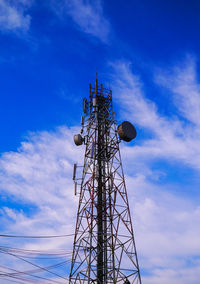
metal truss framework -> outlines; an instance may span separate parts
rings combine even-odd
[[[79,193],[79,202],[76,225],[69,283],[128,283],[141,284],[141,280],[136,250],[129,206],[126,188],[120,153],[119,144],[120,140],[117,133],[117,126],[112,104],[112,91],[99,86],[96,80],[94,89],[90,84],[89,115],[84,126],[86,145],[84,163]]]

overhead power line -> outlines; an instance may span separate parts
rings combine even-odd
[[[4,252],[4,251],[0,249],[0,252],[10,255],[23,261],[29,264],[42,270],[60,278],[65,280],[67,279],[58,274],[48,270],[48,269],[45,268],[40,266],[37,264],[35,264],[27,260],[12,253],[8,252]],[[53,280],[51,280],[51,282],[57,283],[61,283],[60,282]],[[39,277],[38,275],[37,277]]]
[[[33,238],[31,239],[38,238],[58,238],[67,237],[74,236],[74,234],[57,235],[41,236],[30,236],[16,235],[4,234],[0,234],[0,237],[11,238]]]

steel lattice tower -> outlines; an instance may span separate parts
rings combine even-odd
[[[81,179],[76,178],[76,165],[74,165],[74,171],[73,178],[75,182],[75,190],[79,197],[79,201],[74,241],[69,283],[134,283],[141,284],[141,280],[136,250],[129,206],[126,188],[120,153],[119,144],[121,140],[119,136],[112,104],[112,91],[99,86],[96,78],[94,89],[90,84],[90,93],[89,102],[84,98],[84,116],[81,120],[82,126],[81,134],[75,135],[74,140],[77,145],[86,144],[84,163]]]

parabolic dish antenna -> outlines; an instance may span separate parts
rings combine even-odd
[[[126,121],[123,122],[118,126],[117,131],[121,140],[123,140],[127,142],[129,142],[134,139],[137,135],[136,129],[135,128],[130,122]]]

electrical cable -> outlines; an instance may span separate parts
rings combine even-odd
[[[57,238],[68,237],[76,235],[74,234],[69,234],[61,235],[57,235],[41,236],[30,236],[14,235],[4,234],[0,234],[0,237],[11,238],[32,238],[30,239],[39,238]]]
[[[66,256],[71,255],[72,251],[66,250],[54,250],[50,251],[34,250],[28,250],[24,249],[16,248],[5,246],[0,246],[0,250],[1,249],[5,251],[8,251],[20,255],[18,254],[23,254],[24,257],[29,257],[26,255],[32,255],[32,259],[33,258],[39,257],[37,258],[43,258],[42,256],[49,258],[47,259],[58,258],[66,258]]]
[[[39,269],[35,269],[36,272],[32,271],[31,273],[35,273],[42,270],[52,274],[62,279],[67,280],[67,278],[65,278],[60,275],[48,270],[61,266],[71,261],[67,260],[59,264],[55,264],[46,268],[42,267],[27,260],[26,259],[26,258],[39,259],[54,259],[61,258],[59,259],[65,258],[73,253],[69,250],[59,250],[51,251],[33,250],[29,250],[17,248],[8,247],[4,246],[0,246],[0,253],[2,253],[10,255],[30,264],[38,268]],[[9,273],[2,275],[0,275],[1,279],[3,277],[7,277],[12,278],[17,280],[8,280],[17,283],[28,283],[26,282],[33,283],[39,283],[29,279],[20,278],[18,275],[23,275],[23,274],[38,278],[43,279],[44,282],[49,281],[49,279],[42,277],[34,275],[31,275],[28,270],[24,272],[15,270],[16,273],[13,274]],[[57,235],[41,236],[30,236],[16,235],[4,234],[0,234],[0,237],[9,238],[19,238],[40,239],[55,238],[70,237],[76,235],[74,234]],[[51,282],[56,283],[62,283],[52,279]],[[23,281],[24,282],[19,282],[19,281]]]
[[[5,277],[3,274],[3,277],[0,276],[0,278],[3,278],[3,279],[8,278],[12,278],[17,279],[22,281],[26,281],[27,284],[27,282],[32,283],[37,283],[39,282],[34,282],[36,281],[30,279],[17,276],[10,275],[6,275],[5,273]],[[9,279],[9,281],[17,283],[23,283],[21,282],[20,282],[12,280]],[[7,267],[3,267],[10,270],[15,271],[17,272],[18,271]],[[0,271],[0,272],[4,272],[2,271]],[[28,275],[31,276],[33,275]],[[36,277],[39,278],[41,277]]]
[[[30,270],[24,271],[20,271],[14,270],[17,272],[13,273],[0,273],[0,276],[16,276],[20,274],[29,274],[30,276],[30,274],[39,272],[43,269],[39,268],[37,269]],[[45,267],[45,269],[49,269],[47,270],[55,268],[60,267],[68,263],[70,261],[65,261],[49,266]],[[32,275],[34,278],[35,276]],[[2,266],[0,266],[0,267],[4,267]],[[10,269],[9,267],[8,269]]]
[[[32,280],[25,278],[14,276],[12,276],[8,277],[10,276],[6,277],[7,278],[12,278],[17,279],[22,281],[24,282],[21,282],[14,280],[9,279],[8,281],[11,282],[22,284],[29,282],[30,283],[39,283],[34,281],[35,280]]]
[[[42,270],[46,271],[47,272],[63,279],[65,280],[67,279],[63,277],[56,273],[49,271],[49,270],[42,267],[27,260],[23,258],[8,252],[4,252],[1,248],[0,251],[5,254],[8,254],[21,260],[36,267],[41,269]],[[51,280],[52,281],[55,283],[61,283],[56,281]],[[38,275],[37,277],[39,277]]]
[[[22,274],[22,275],[25,274],[33,277],[40,278],[44,279],[49,281],[50,280],[46,278],[33,275],[31,275],[31,273],[35,273],[40,272],[41,269],[37,269],[26,271],[19,271],[15,269],[10,268],[5,266],[0,265],[0,268],[7,269],[13,271],[15,271],[15,273],[9,273],[4,271],[0,271],[0,277],[4,278],[5,277],[15,277]],[[70,260],[69,260],[59,263],[55,264],[44,268],[48,269],[52,269],[55,268],[60,267],[70,262]],[[32,280],[28,279],[30,280],[28,281],[34,281]],[[32,282],[30,283],[36,283],[34,282],[36,281]],[[67,278],[64,280],[68,280]],[[18,282],[14,281],[17,283],[20,283]]]

